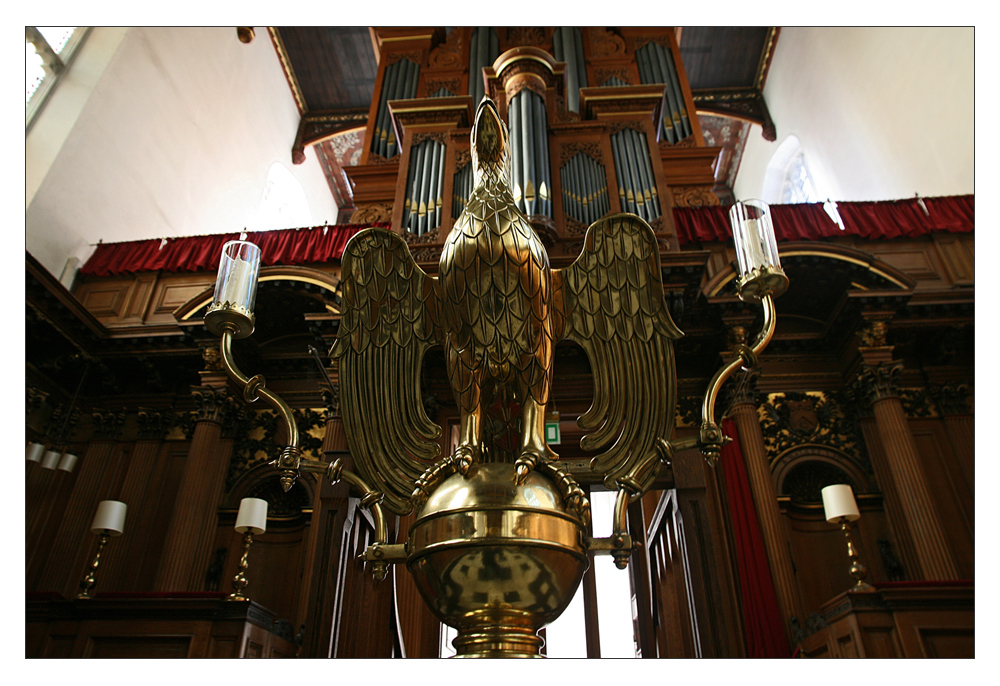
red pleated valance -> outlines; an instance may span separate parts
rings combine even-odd
[[[934,232],[970,232],[974,230],[974,195],[889,201],[867,202],[837,202],[837,208],[844,224],[843,231],[824,209],[823,204],[770,205],[777,241],[808,241],[847,235],[870,239],[910,238]],[[731,229],[728,218],[729,206],[674,209],[674,217],[680,245],[702,242],[721,242],[731,239]]]
[[[107,276],[146,271],[184,272],[217,270],[223,245],[228,241],[239,239],[240,233],[146,240],[101,244],[79,272],[86,275]],[[377,222],[373,224],[354,224],[255,232],[247,232],[245,239],[260,246],[262,255],[262,265],[293,265],[324,262],[340,258],[348,241],[359,231],[370,226],[389,227],[387,223]]]
[[[848,235],[869,239],[910,238],[934,232],[970,232],[974,230],[974,195],[876,202],[838,202],[837,207],[845,228],[840,229],[820,204],[770,205],[777,241],[808,241]],[[101,244],[80,271],[84,275],[107,276],[146,271],[212,271],[217,270],[222,247],[227,241],[237,239],[239,233]],[[249,232],[246,238],[261,247],[263,265],[292,265],[325,262],[340,258],[347,243],[358,231],[369,226],[389,227],[386,222],[372,224],[354,224],[255,232]],[[680,244],[727,241],[732,237],[728,217],[729,206],[674,209],[674,217]]]

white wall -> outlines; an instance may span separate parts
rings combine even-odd
[[[974,30],[970,28],[782,28],[763,94],[777,129],[776,142],[764,141],[758,125],[752,127],[735,184],[736,199],[760,197],[767,164],[782,141],[792,133],[800,139],[807,164],[819,193],[835,200],[854,201],[894,199],[974,193]]]
[[[86,260],[97,242],[194,235],[286,226],[263,226],[256,216],[271,165],[277,161],[287,167],[303,187],[309,212],[295,212],[305,226],[336,222],[337,208],[314,153],[308,149],[306,163],[293,166],[290,153],[300,116],[265,28],[258,28],[256,39],[250,44],[239,43],[234,27],[217,28],[132,28],[117,37],[118,43],[99,78],[89,73],[93,89],[73,121],[54,124],[50,120],[67,119],[67,109],[53,98],[26,139],[26,249],[57,277],[70,257]],[[84,47],[96,60],[115,38],[110,29],[95,29]],[[70,70],[96,69],[83,51]],[[57,143],[60,129],[69,129],[61,146]]]

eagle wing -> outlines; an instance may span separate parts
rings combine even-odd
[[[349,448],[358,470],[367,483],[384,494],[384,504],[396,514],[406,514],[413,508],[409,500],[416,480],[439,455],[440,427],[428,418],[421,399],[420,378],[424,353],[443,338],[438,322],[438,282],[416,265],[403,238],[385,229],[373,228],[359,232],[347,245],[342,259],[342,320],[330,356],[338,360],[344,424]]]
[[[579,343],[590,359],[594,382],[594,401],[577,422],[586,433],[580,444],[587,451],[600,451],[590,463],[610,489],[624,485],[640,493],[648,489],[655,477],[661,443],[670,439],[674,422],[675,398],[673,341],[683,335],[671,318],[664,299],[657,242],[650,226],[636,215],[615,214],[596,222],[588,229],[581,254],[571,265],[555,273],[556,299],[564,316],[563,337]]]

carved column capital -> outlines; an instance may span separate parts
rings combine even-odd
[[[747,404],[758,405],[758,388],[757,386],[761,371],[757,368],[749,371],[743,370],[735,374],[726,386],[726,390],[728,402],[727,405],[732,406],[742,404]]]
[[[201,348],[202,357],[205,364],[204,371],[211,372],[225,372],[222,362],[221,352],[218,345],[214,345]]]
[[[876,365],[864,365],[854,382],[854,396],[869,406],[880,400],[892,397],[898,397],[898,389],[896,383],[904,364],[900,361],[887,363],[880,363]]]
[[[862,327],[858,330],[857,334],[861,347],[870,348],[879,348],[887,346],[888,322],[888,318],[882,317],[875,318],[866,318]]]
[[[971,388],[966,384],[947,384],[945,385],[931,385],[929,390],[941,414],[945,416],[964,415],[971,414],[968,400],[971,395]]]
[[[173,416],[171,412],[153,408],[148,408],[140,407],[138,411],[138,437],[140,440],[153,441],[158,441],[162,440],[173,425]]]
[[[95,409],[92,414],[94,439],[101,440],[116,441],[121,439],[126,416],[126,411],[124,408],[117,413],[107,410]]]
[[[196,405],[194,416],[196,422],[203,421],[210,421],[222,424],[228,405],[228,393],[226,389],[208,386],[191,386],[191,393]]]

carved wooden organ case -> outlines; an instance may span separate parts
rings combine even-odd
[[[378,48],[379,63],[360,165],[344,168],[353,188],[355,207],[351,223],[386,221],[405,237],[417,262],[435,271],[443,244],[473,185],[468,136],[475,108],[485,94],[494,99],[511,132],[513,157],[511,185],[515,198],[545,244],[554,265],[577,257],[587,227],[602,216],[623,211],[639,215],[654,227],[662,252],[678,251],[671,207],[719,204],[711,189],[720,149],[705,147],[673,28],[517,28],[469,27],[452,29],[372,28],[373,39]]]

